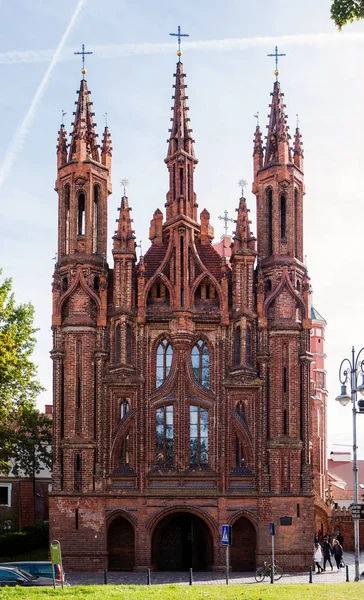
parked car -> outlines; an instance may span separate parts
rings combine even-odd
[[[12,562],[0,563],[0,566],[8,567],[12,566],[17,567],[33,576],[37,577],[41,577],[48,578],[53,580],[52,573],[52,565],[51,561],[10,561]],[[55,580],[61,582],[61,568],[59,564],[54,565]],[[65,581],[65,575],[64,578]]]
[[[53,586],[53,580],[48,578],[42,577],[35,577],[16,567],[6,567],[0,566],[0,587],[7,586],[22,586],[26,587],[31,586]]]

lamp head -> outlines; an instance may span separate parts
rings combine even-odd
[[[360,399],[362,400],[359,400],[357,404],[359,412],[362,413],[364,413],[364,399]]]
[[[341,405],[345,406],[350,402],[351,398],[347,391],[347,387],[344,383],[341,387],[341,393],[340,395],[336,397],[336,401],[340,402]]]
[[[358,393],[359,391],[363,397],[364,395],[364,375],[362,375],[362,383],[356,387]]]

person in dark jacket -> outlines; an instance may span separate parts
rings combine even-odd
[[[341,544],[339,543],[337,539],[335,539],[333,543],[333,553],[338,570],[340,569],[341,559],[342,561],[343,552]]]
[[[333,549],[328,537],[325,537],[323,541],[323,547],[322,545],[323,551],[323,569],[325,572],[326,568],[326,564],[328,561],[331,567],[331,570],[333,570],[333,566],[331,561],[331,557],[333,553]]]

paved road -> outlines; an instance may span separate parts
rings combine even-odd
[[[107,576],[109,584],[128,584],[145,585],[147,582],[147,573],[123,572],[109,572]],[[157,585],[164,585],[173,583],[189,585],[189,574],[185,572],[151,572],[151,583]],[[104,574],[92,572],[69,572],[67,576],[68,581],[71,585],[104,584]],[[341,583],[346,581],[346,568],[338,570],[335,566],[332,572],[328,564],[329,570],[324,573],[317,574],[313,572],[312,579],[312,583]],[[195,572],[193,575],[193,583],[197,585],[200,584],[226,584],[226,574],[219,572]],[[282,575],[284,576],[275,584],[309,583],[309,573],[292,573]],[[230,574],[230,584],[255,584],[254,573],[250,572],[234,572]],[[345,553],[345,560],[349,567],[349,580],[354,581],[354,553]],[[360,573],[364,572],[364,554],[362,554],[360,561]],[[269,579],[265,579],[264,583],[269,583]],[[364,585],[364,577],[360,584]]]

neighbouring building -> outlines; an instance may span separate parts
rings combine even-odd
[[[90,95],[85,78],[81,80],[70,143],[63,123],[60,128],[57,147],[58,255],[53,284],[54,445],[53,488],[50,497],[50,536],[61,541],[65,567],[89,570],[172,569],[225,569],[225,551],[221,545],[221,524],[232,525],[231,565],[233,570],[250,570],[271,556],[270,521],[276,525],[275,553],[284,570],[306,569],[311,565],[316,511],[325,511],[325,392],[323,354],[316,361],[313,388],[312,373],[310,285],[303,250],[303,201],[305,193],[301,133],[296,127],[292,148],[280,83],[274,81],[265,148],[259,125],[255,129],[253,150],[254,188],[257,204],[257,239],[252,235],[245,197],[238,201],[235,229],[228,252],[225,243],[213,245],[214,234],[207,208],[199,214],[193,176],[197,163],[188,113],[185,78],[181,61],[176,66],[171,124],[167,157],[168,189],[164,213],[157,207],[152,217],[149,234],[150,246],[138,262],[128,197],[122,196],[112,250],[112,266],[107,263],[107,200],[111,190],[112,149],[109,128],[105,127],[100,148],[97,144]]]

